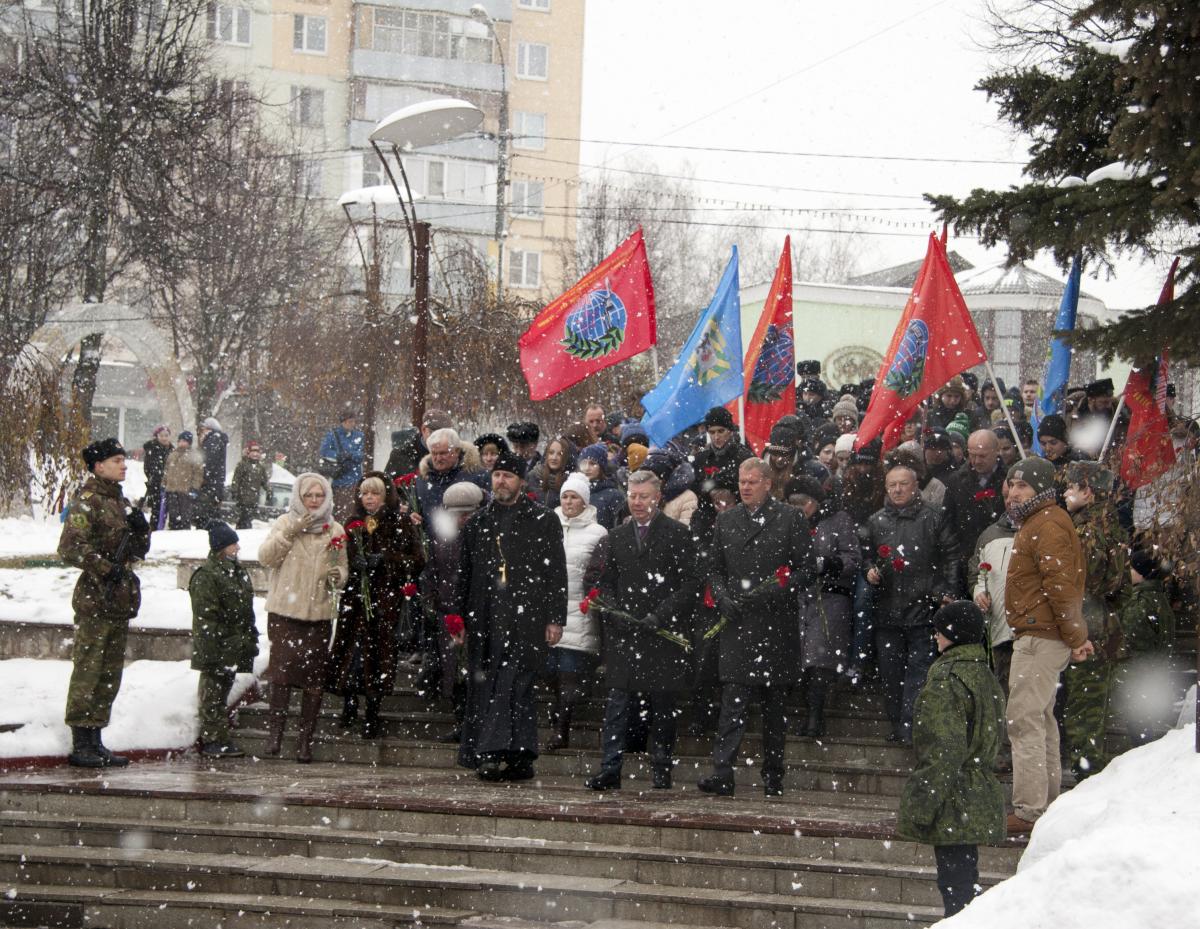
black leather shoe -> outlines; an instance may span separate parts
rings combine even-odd
[[[671,789],[673,784],[672,771],[669,766],[656,766],[653,770],[653,781],[652,785],[654,789],[665,790]]]
[[[595,791],[603,791],[621,789],[621,776],[620,772],[609,769],[602,769],[599,773],[590,778],[585,782],[585,786],[589,789]]]
[[[766,797],[777,797],[783,795],[783,782],[782,778],[771,777],[764,780],[763,790]]]
[[[477,775],[482,780],[492,782],[498,782],[505,779],[505,773],[499,761],[488,760],[480,763],[477,767]]]
[[[436,741],[440,743],[451,744],[451,743],[456,744],[461,741],[461,730],[456,728],[449,732],[437,737]]]
[[[502,773],[502,779],[506,781],[514,782],[530,780],[536,776],[534,767],[531,761],[524,760],[517,762],[508,764],[504,769]]]
[[[722,777],[714,774],[701,779],[696,786],[702,792],[718,796],[734,796],[735,783],[732,777]]]
[[[208,742],[203,744],[200,750],[201,754],[208,757],[214,757],[233,758],[244,757],[244,752],[232,742]]]

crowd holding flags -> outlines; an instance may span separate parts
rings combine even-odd
[[[1034,437],[1033,452],[1040,455],[1041,449],[1037,436],[1039,422],[1047,415],[1062,415],[1072,359],[1072,348],[1063,336],[1053,336],[1048,354],[1046,371],[1040,386],[1031,421]],[[1080,291],[1082,260],[1080,255],[1075,255],[1054,325],[1054,332],[1069,333],[1075,329]]]

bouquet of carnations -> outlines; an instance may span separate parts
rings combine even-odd
[[[659,628],[645,618],[636,617],[626,611],[617,608],[602,600],[598,588],[591,588],[579,605],[580,612],[586,615],[593,605],[603,611],[605,615],[644,629],[650,631],[690,653],[691,643],[683,636],[670,630]]]

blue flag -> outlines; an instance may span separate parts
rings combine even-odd
[[[681,431],[701,421],[710,408],[723,405],[743,394],[743,370],[738,263],[738,255],[736,245],[712,300],[693,330],[678,359],[656,387],[644,396],[641,401],[646,412],[641,423],[655,444],[661,447]]]
[[[1034,431],[1033,452],[1040,455],[1042,450],[1037,435],[1038,426],[1045,416],[1063,412],[1073,350],[1062,338],[1052,338],[1045,375],[1035,403],[1031,425]],[[1053,327],[1054,331],[1073,331],[1075,327],[1080,289],[1081,269],[1081,256],[1077,254],[1074,259]]]

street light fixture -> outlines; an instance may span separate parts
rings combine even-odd
[[[509,105],[506,63],[502,44],[496,30],[496,23],[483,4],[477,3],[468,10],[472,18],[486,25],[494,41],[498,53],[501,72],[501,86],[497,148],[496,207],[495,239],[497,250],[497,282],[496,286],[497,302],[501,300],[503,294],[504,274],[503,260],[504,250],[506,210],[506,192],[508,168],[509,120]]]
[[[379,122],[369,136],[369,141],[380,159],[402,213],[412,249],[412,278],[415,320],[412,349],[412,385],[411,416],[413,425],[418,427],[424,416],[427,384],[427,346],[429,311],[429,278],[430,224],[417,218],[415,200],[400,153],[452,140],[477,129],[483,119],[483,113],[471,103],[457,99],[439,98],[405,107],[393,112]],[[404,185],[403,194],[382,147],[390,146]],[[349,217],[348,205],[343,203]]]

